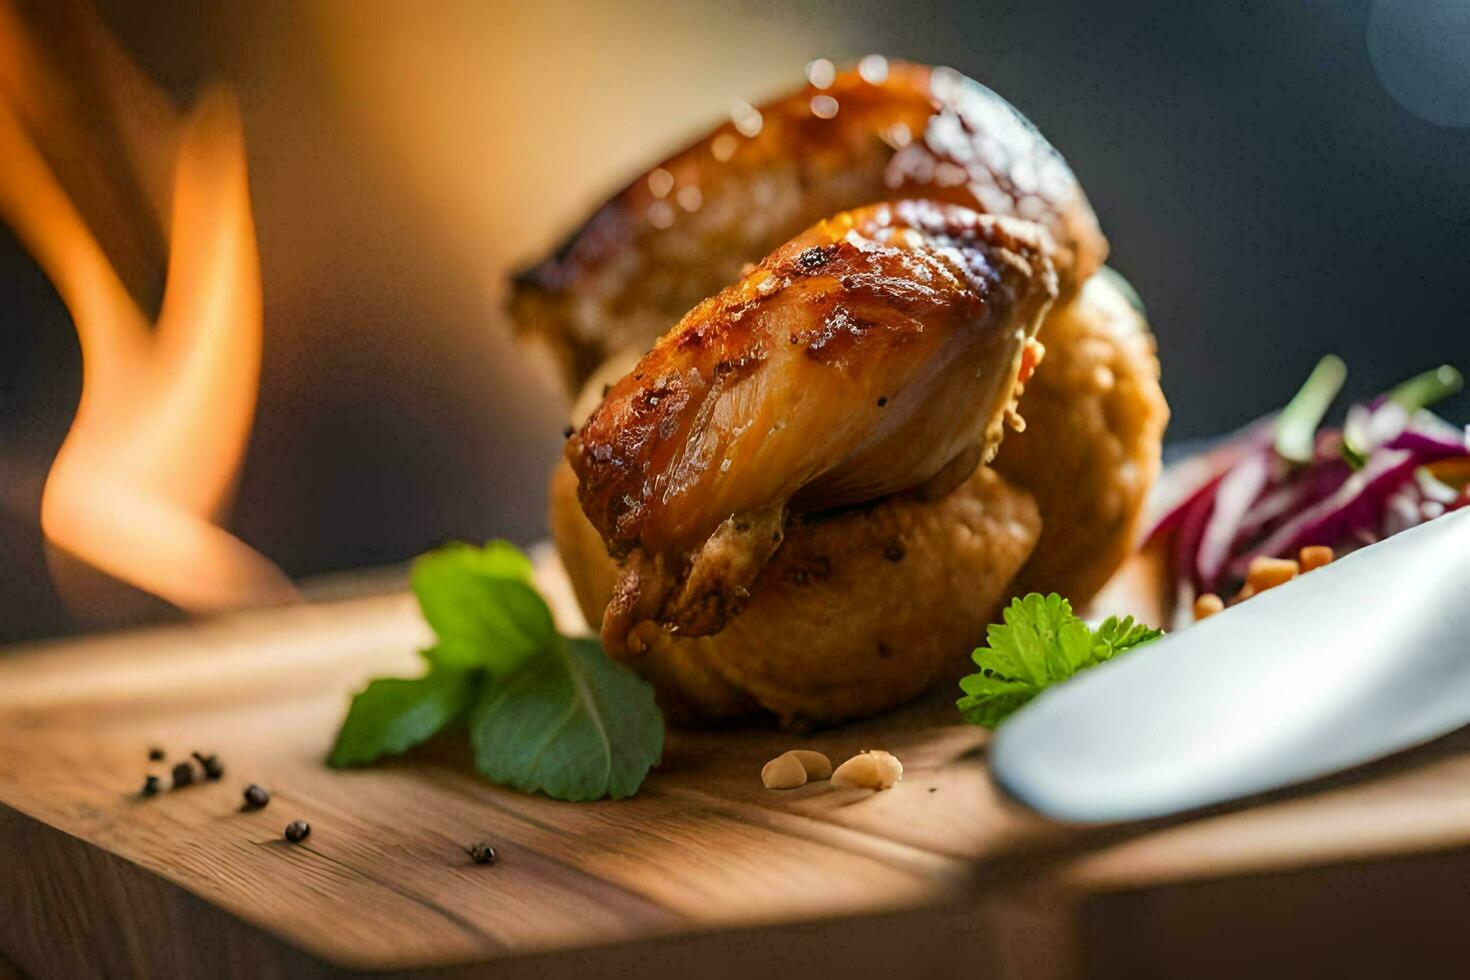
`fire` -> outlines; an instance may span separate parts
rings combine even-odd
[[[262,302],[259,262],[249,197],[241,119],[232,93],[224,87],[210,88],[180,115],[86,11],[72,12],[109,100],[110,119],[150,218],[168,229],[167,286],[155,324],[139,306],[78,204],[85,198],[93,204],[93,221],[110,220],[94,205],[114,199],[95,183],[119,178],[98,172],[97,157],[84,153],[90,134],[58,60],[27,36],[22,18],[8,2],[0,2],[0,163],[0,213],[55,285],[73,318],[83,357],[83,389],[74,421],[46,479],[40,519],[48,541],[108,574],[190,611],[204,612],[248,604],[291,600],[297,592],[277,567],[217,524],[229,504],[253,422],[262,353]]]

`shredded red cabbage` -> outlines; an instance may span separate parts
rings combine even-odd
[[[1327,357],[1284,411],[1249,428],[1210,455],[1218,462],[1199,486],[1166,511],[1146,537],[1167,547],[1181,618],[1199,593],[1233,594],[1241,587],[1251,560],[1259,556],[1293,558],[1307,545],[1328,545],[1339,555],[1470,504],[1470,426],[1459,428],[1430,413],[1425,406],[1461,388],[1461,375],[1448,366],[1423,374],[1368,402],[1352,405],[1342,429],[1319,428],[1322,419],[1339,390],[1346,372],[1339,360]]]

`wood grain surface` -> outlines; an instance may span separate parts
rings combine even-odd
[[[413,671],[425,630],[406,594],[245,613],[194,624],[12,649],[0,659],[0,953],[32,975],[302,975],[343,970],[492,972],[497,976],[748,976],[759,970],[821,969],[850,975],[1163,976],[1229,976],[1266,967],[1335,965],[1348,973],[1470,955],[1460,922],[1470,891],[1470,739],[1465,732],[1388,763],[1296,792],[1175,822],[1087,831],[1049,823],[999,796],[986,774],[984,731],[957,722],[950,690],[882,718],[800,738],[760,729],[671,734],[664,762],[634,800],[571,805],[488,786],[450,745],[434,745],[381,769],[334,773],[321,763],[350,694],[372,674]],[[888,748],[905,762],[903,783],[882,794],[815,783],[787,793],[764,790],[757,775],[766,759],[800,743],[842,759],[866,747]],[[168,773],[146,755],[156,744],[174,761],[194,750],[219,753],[225,778],[143,799],[137,793],[146,772]],[[256,781],[274,794],[265,810],[241,811],[241,788]],[[463,847],[482,839],[501,852],[495,866],[473,866]],[[285,824],[307,819],[313,832],[300,846],[281,839]]]

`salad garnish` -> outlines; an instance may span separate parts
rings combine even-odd
[[[1461,389],[1464,377],[1448,364],[1412,378],[1371,400],[1350,406],[1342,429],[1321,426],[1346,377],[1346,366],[1331,354],[1322,359],[1298,393],[1278,415],[1254,424],[1210,455],[1215,461],[1210,478],[1167,512],[1148,535],[1146,543],[1167,547],[1175,590],[1177,627],[1215,609],[1210,596],[1248,597],[1261,589],[1252,583],[1252,571],[1277,567],[1266,562],[1295,562],[1303,571],[1304,553],[1340,556],[1470,503],[1470,428],[1455,426],[1429,411],[1429,406]]]

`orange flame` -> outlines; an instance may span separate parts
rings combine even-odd
[[[37,107],[66,110],[76,104],[36,46],[26,46],[14,8],[0,3],[0,72],[0,212],[54,284],[74,320],[83,356],[83,389],[76,417],[45,482],[40,523],[49,541],[103,571],[187,610],[201,612],[296,597],[294,587],[271,562],[215,524],[229,504],[253,419],[261,363],[262,307],[259,263],[249,199],[241,122],[235,99],[225,87],[210,88],[181,119],[88,14],[77,15],[115,103],[114,126],[155,220],[171,224],[166,290],[156,325],[151,326],[59,177],[71,177],[73,188],[96,174],[61,173],[61,164],[95,168],[95,161],[74,153],[77,121],[38,115]],[[173,173],[172,201],[162,199],[162,175],[171,156]]]

